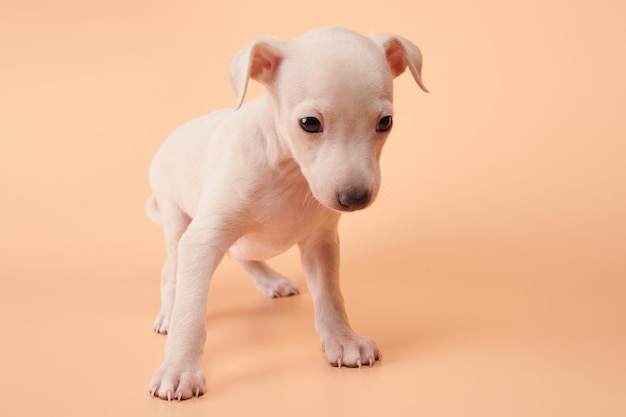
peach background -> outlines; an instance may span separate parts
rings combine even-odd
[[[319,415],[534,416],[626,416],[626,186],[626,7],[622,1],[454,0],[433,2],[291,1],[74,1],[0,2],[0,112],[2,123],[0,162],[0,389],[3,399],[0,414],[11,416]],[[199,400],[172,405],[147,397],[147,382],[161,359],[164,338],[150,332],[158,306],[158,276],[164,252],[159,228],[147,221],[142,209],[149,192],[146,172],[152,154],[171,129],[190,118],[234,103],[226,72],[229,56],[257,35],[268,34],[288,39],[313,28],[333,24],[363,32],[396,32],[418,43],[425,57],[423,79],[433,94],[423,95],[407,74],[396,81],[396,124],[383,157],[384,191],[373,208],[342,219],[343,286],[353,326],[363,335],[376,338],[386,358],[372,369],[338,370],[325,365],[313,328],[310,295],[271,301],[257,293],[243,272],[227,260],[221,267],[210,291],[209,333],[204,362],[210,392]],[[273,263],[303,284],[296,252],[290,252]]]

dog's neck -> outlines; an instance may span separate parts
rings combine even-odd
[[[241,110],[254,110],[256,128],[259,133],[258,137],[251,137],[250,140],[257,140],[261,142],[261,146],[259,150],[266,163],[271,170],[285,171],[285,168],[293,165],[297,166],[292,154],[287,138],[283,137],[284,133],[281,133],[276,127],[279,122],[276,118],[276,108],[277,104],[268,92],[264,95],[244,105]]]

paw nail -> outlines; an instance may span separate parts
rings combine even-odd
[[[200,394],[200,390],[198,386],[197,388],[196,386],[195,397],[198,398]]]
[[[361,368],[362,366],[361,360],[359,357],[356,361],[356,364],[358,368]]]
[[[370,356],[369,359],[369,365],[371,368],[374,364],[374,360],[373,357]]]
[[[340,355],[337,359],[337,364],[338,368],[341,368],[342,366],[342,359]]]
[[[168,402],[171,401],[172,397],[172,395],[171,391],[167,391],[167,400]]]

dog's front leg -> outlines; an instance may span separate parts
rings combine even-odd
[[[205,390],[205,379],[201,366],[201,362],[206,336],[206,325],[205,320],[208,291],[211,277],[229,245],[222,230],[193,222],[181,238],[178,248],[178,265],[174,305],[166,344],[164,361],[153,377],[149,388],[150,394],[168,400],[175,399],[182,400],[203,394]]]
[[[303,267],[314,303],[315,327],[321,339],[322,349],[330,363],[334,366],[360,367],[364,364],[373,365],[375,361],[381,359],[381,354],[374,340],[359,338],[350,327],[345,309],[339,281],[339,240],[336,228],[309,236],[306,240],[300,243],[300,248]]]

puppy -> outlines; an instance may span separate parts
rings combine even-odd
[[[163,362],[150,383],[148,392],[163,399],[187,399],[205,393],[205,380],[201,364],[206,335],[207,294],[213,272],[227,251],[251,275],[257,288],[269,297],[290,296],[299,292],[297,284],[271,268],[263,261],[298,245],[307,282],[314,304],[315,327],[327,360],[334,366],[361,367],[381,359],[381,353],[374,341],[358,337],[350,327],[339,286],[339,241],[337,226],[341,213],[367,208],[375,199],[380,187],[379,157],[392,126],[392,80],[408,67],[417,84],[426,92],[420,76],[422,61],[420,50],[408,40],[392,34],[363,36],[341,28],[323,28],[286,42],[268,37],[258,38],[237,53],[230,62],[230,78],[236,97],[236,105],[193,120],[176,129],[159,148],[151,164],[149,176],[153,194],[148,201],[147,210],[150,217],[163,225],[167,256],[161,277],[161,308],[154,325],[155,331],[168,335]],[[266,95],[243,105],[249,78],[264,84]]]

